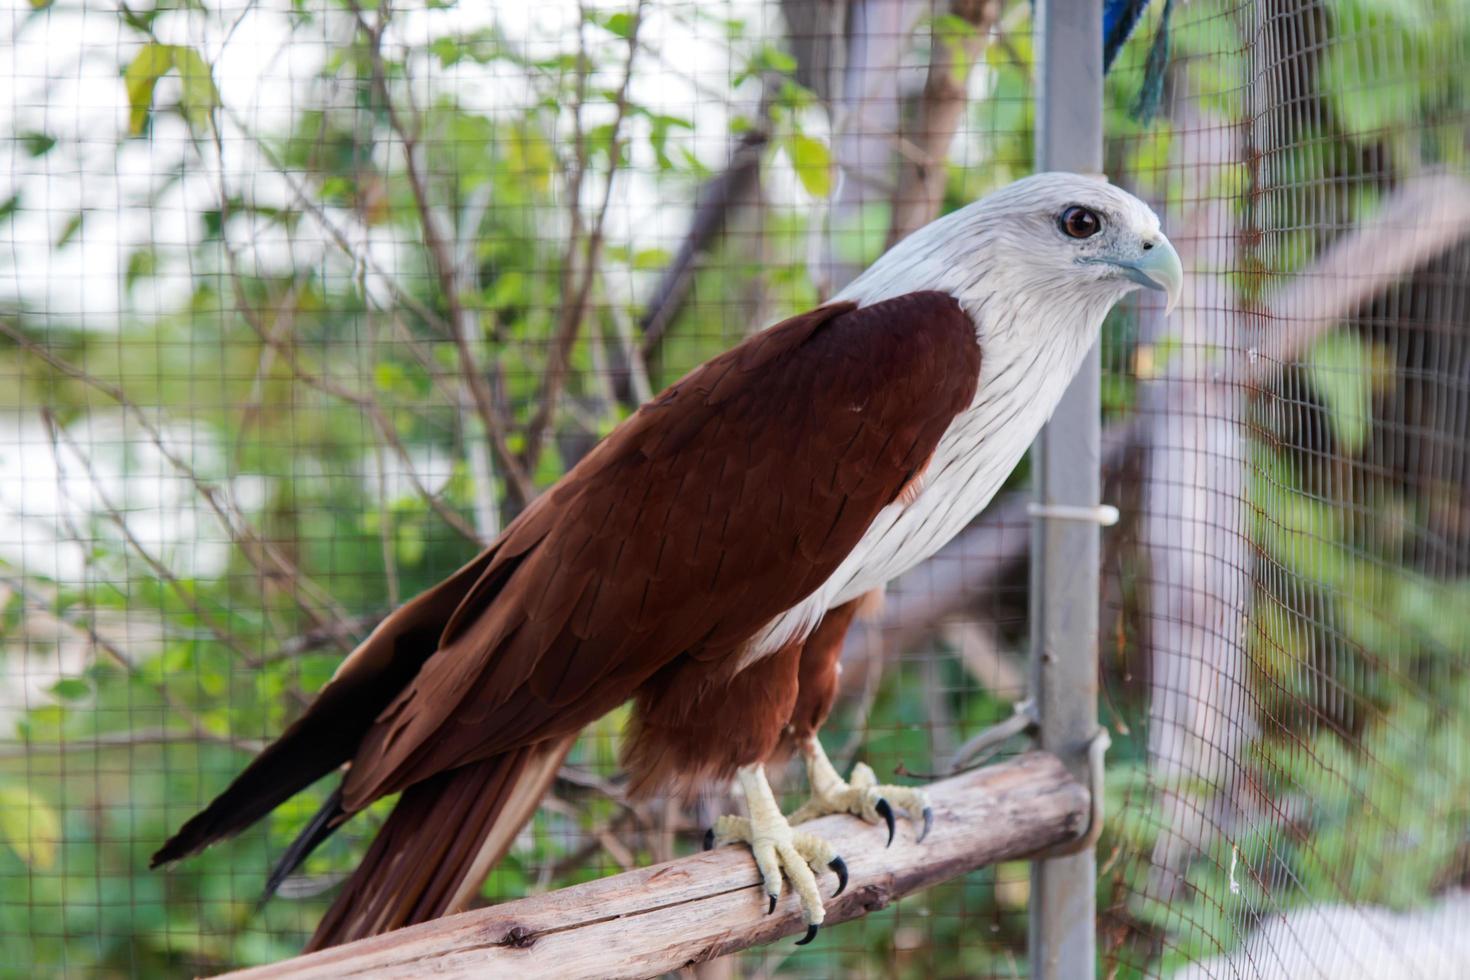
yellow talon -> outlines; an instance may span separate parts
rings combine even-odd
[[[844,781],[836,771],[814,735],[803,747],[812,794],[809,800],[791,815],[790,822],[795,825],[831,813],[850,813],[872,823],[883,821],[888,831],[888,845],[892,843],[896,828],[895,805],[912,819],[923,822],[916,841],[922,842],[932,828],[933,814],[926,794],[918,788],[879,784],[872,768],[865,763],[855,764],[849,780]]]
[[[826,867],[837,874],[839,882],[834,897],[846,887],[848,875],[846,865],[829,842],[814,834],[796,832],[781,813],[760,766],[741,769],[737,777],[745,791],[749,817],[721,816],[705,837],[706,849],[719,844],[741,841],[751,848],[762,878],[763,890],[769,901],[768,914],[774,911],[782,891],[782,876],[788,879],[801,904],[808,932],[798,943],[804,945],[812,940],[826,915],[816,876]]]

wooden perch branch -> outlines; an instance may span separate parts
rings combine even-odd
[[[283,962],[227,975],[234,980],[433,976],[440,977],[594,978],[649,977],[803,932],[797,899],[787,890],[774,914],[766,915],[756,869],[747,849],[731,846],[542,895],[445,918]],[[814,821],[809,829],[828,838],[846,858],[851,876],[847,891],[827,904],[827,925],[843,922],[884,907],[895,900],[988,864],[1018,858],[1072,839],[1086,830],[1090,795],[1051,754],[1037,752],[994,767],[968,772],[928,787],[936,818],[932,833],[922,845],[915,844],[911,828],[901,828],[891,847],[884,849],[882,830],[844,815]],[[834,883],[828,874],[820,884],[829,892]]]

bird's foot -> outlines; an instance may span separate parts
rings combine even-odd
[[[796,825],[823,815],[838,813],[853,814],[870,823],[883,822],[887,828],[887,843],[891,846],[896,830],[896,809],[921,825],[916,840],[922,843],[932,827],[933,812],[926,794],[918,788],[879,784],[872,768],[865,763],[855,764],[849,780],[843,780],[836,772],[814,735],[804,748],[812,794],[808,801],[790,815],[789,822]]]
[[[783,874],[789,881],[800,902],[807,927],[806,935],[796,944],[805,945],[814,939],[826,914],[816,878],[827,868],[836,874],[838,882],[833,898],[846,888],[848,877],[847,866],[830,843],[816,835],[794,831],[786,817],[781,814],[761,768],[756,766],[741,771],[739,778],[746,794],[749,817],[721,816],[706,834],[705,848],[709,849],[719,844],[741,842],[750,846],[762,878],[763,893],[768,903],[767,914],[774,912],[783,888]]]

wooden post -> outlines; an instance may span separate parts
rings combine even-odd
[[[233,980],[300,980],[351,977],[513,977],[517,980],[649,977],[804,932],[799,906],[788,888],[774,914],[766,915],[755,866],[746,847],[730,846],[538,896],[444,918],[271,965],[226,975]],[[825,817],[803,827],[828,838],[850,866],[850,884],[842,896],[828,901],[827,924],[839,923],[884,907],[897,899],[988,864],[1017,858],[1070,840],[1086,829],[1090,803],[1088,791],[1049,753],[1033,752],[1006,763],[965,773],[927,787],[936,814],[932,832],[923,844],[915,844],[912,824],[902,824],[891,847],[884,849],[884,830],[848,816]],[[836,888],[829,872],[820,878],[824,892]]]

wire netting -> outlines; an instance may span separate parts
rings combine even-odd
[[[255,907],[271,865],[331,790],[326,779],[246,833],[166,871],[148,871],[148,855],[291,721],[385,613],[456,569],[651,393],[761,326],[819,303],[909,230],[1033,170],[1033,10],[999,0],[774,0],[403,4],[318,0],[122,5],[35,0],[6,11],[0,217],[0,972],[22,975],[196,975],[296,954],[388,811],[380,803],[326,842],[270,903]],[[1114,977],[1459,977],[1470,969],[1470,339],[1470,9],[1455,0],[1163,0],[1112,62],[1104,97],[1108,177],[1154,204],[1186,265],[1186,294],[1171,315],[1146,296],[1124,302],[1103,326],[1104,495],[1124,516],[1104,537],[1099,656],[1103,719],[1112,736],[1098,882],[1099,974]],[[842,694],[823,737],[839,769],[865,759],[885,778],[949,773],[968,737],[1009,716],[1028,688],[1026,465],[982,516],[933,559],[892,585],[884,608],[848,636]],[[1019,859],[972,873],[825,932],[802,950],[786,941],[698,967],[697,976],[1025,977],[1029,865]],[[492,904],[689,853],[732,800],[718,787],[696,800],[626,801],[616,761],[625,708],[585,732],[537,815],[481,891]],[[796,766],[778,783],[794,804],[803,793]]]

